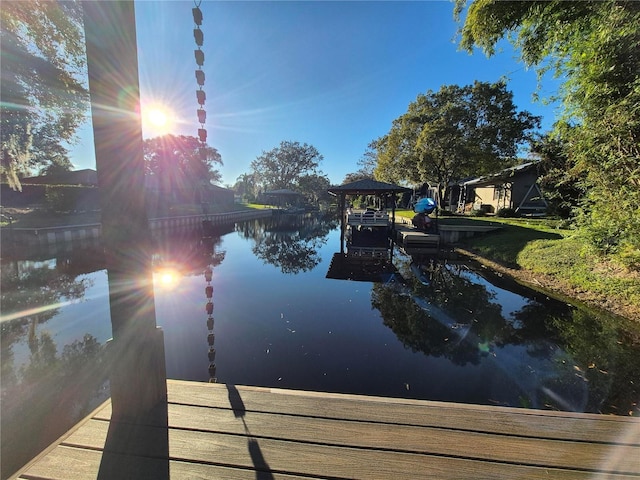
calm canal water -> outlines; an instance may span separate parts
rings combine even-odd
[[[204,268],[212,264],[217,382],[532,408],[640,415],[640,331],[636,325],[561,302],[524,288],[459,259],[412,258],[394,248],[391,267],[356,272],[330,264],[340,248],[339,224],[335,219],[317,216],[283,216],[221,227],[211,239],[203,241],[198,232],[166,232],[154,243],[156,318],[164,332],[168,378],[209,382],[208,336]],[[2,257],[2,479],[6,477],[109,396],[108,369],[102,348],[111,335],[107,275],[99,248],[75,249],[68,253],[17,260]],[[351,275],[364,281],[326,278]]]

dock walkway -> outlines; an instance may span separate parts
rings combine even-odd
[[[395,231],[395,243],[400,246],[408,253],[414,252],[419,253],[438,253],[441,243],[441,235],[438,233],[426,233],[413,227],[409,227],[403,224],[396,224]]]
[[[423,233],[413,227],[411,218],[400,216],[396,218],[395,231],[396,229],[396,241],[401,245],[407,246],[410,248],[436,248],[440,245],[449,245],[454,244],[463,239],[490,232],[502,229],[502,225],[492,223],[484,225],[480,224],[474,225],[470,224],[454,225],[439,222],[437,235]]]
[[[186,479],[367,479],[541,479],[640,479],[640,420],[623,417],[448,403],[190,382],[169,380],[168,385],[168,426],[146,425],[135,427],[110,422],[111,406],[108,401],[22,470],[15,478],[26,479]]]

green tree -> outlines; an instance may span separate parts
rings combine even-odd
[[[307,200],[313,205],[317,205],[322,201],[330,201],[328,190],[331,185],[330,181],[326,175],[322,174],[306,174],[308,175],[303,175],[298,179],[297,186],[297,190],[304,195]]]
[[[73,169],[73,165],[67,158],[62,159],[58,162],[51,163],[41,168],[39,172],[39,175],[43,176],[58,177],[63,175]]]
[[[190,136],[168,134],[163,136],[145,140],[143,147],[145,163],[145,173],[149,190],[147,200],[149,211],[156,215],[165,215],[174,208],[183,208],[179,205],[186,206],[190,209],[197,205],[203,205],[203,201],[206,197],[206,188],[212,184],[219,182],[221,178],[220,172],[213,167],[217,164],[222,164],[221,156],[215,148],[202,144],[197,138]]]
[[[549,70],[564,81],[558,95],[563,102],[565,120],[576,126],[565,139],[571,146],[572,161],[586,173],[589,188],[588,199],[581,212],[582,230],[601,251],[613,253],[631,267],[640,268],[640,117],[638,110],[640,99],[640,1],[589,1],[571,2],[557,1],[501,2],[486,0],[476,0],[469,4],[461,29],[460,46],[470,52],[477,45],[490,57],[501,39],[508,38],[520,51],[522,61],[528,66],[536,68],[541,76]],[[467,1],[456,0],[455,17],[461,21]]]
[[[532,143],[532,153],[540,159],[540,174],[538,182],[549,204],[549,213],[565,218],[571,218],[577,211],[586,194],[586,188],[584,171],[578,170],[570,154],[569,146],[561,136],[549,132]],[[572,127],[565,125],[564,129],[571,129]]]
[[[255,182],[254,175],[245,173],[239,176],[236,180],[236,182],[233,187],[233,190],[245,200],[250,202],[255,200],[256,196],[256,187]]]
[[[291,141],[282,141],[279,146],[267,152],[264,152],[251,163],[251,168],[260,187],[267,190],[293,188],[302,176],[308,174],[316,174],[319,165],[323,158],[316,148],[310,145]]]
[[[428,182],[437,184],[441,198],[449,182],[467,176],[491,173],[513,164],[520,146],[531,137],[529,131],[539,126],[539,118],[526,111],[517,112],[512,95],[504,82],[490,83],[476,81],[473,85],[461,86],[453,85],[443,86],[436,92],[430,90],[425,94],[421,94],[410,104],[407,112],[395,120],[389,133],[378,141],[378,164],[375,171],[376,178],[395,183],[405,181],[420,184]]]
[[[0,175],[13,189],[20,189],[20,176],[29,173],[33,167],[45,166],[51,163],[68,164],[67,151],[63,144],[73,141],[75,132],[83,120],[88,107],[88,97],[85,85],[85,56],[81,6],[79,2],[28,1],[12,1],[2,3],[0,37],[2,53],[0,91],[1,101],[0,130],[2,149],[0,164]]]
[[[369,173],[362,170],[357,170],[359,171],[348,173],[346,174],[342,182],[343,185],[361,180],[374,180],[374,175]]]
[[[221,173],[213,167],[222,164],[221,156],[215,148],[202,144],[196,137],[190,136],[168,134],[163,136],[145,140],[143,148],[146,168],[146,174],[157,178],[163,190],[167,192],[192,189],[197,185],[217,183],[221,180]]]

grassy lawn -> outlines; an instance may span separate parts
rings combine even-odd
[[[511,219],[492,217],[446,216],[437,218],[439,225],[474,225],[483,224],[498,225],[502,227],[500,230],[466,240],[462,243],[468,247],[472,247],[477,254],[491,259],[511,268],[519,268],[518,256],[527,244],[534,240],[559,240],[571,232],[559,229],[560,221],[548,219]],[[398,210],[395,215],[411,218],[416,214],[410,210]]]
[[[271,205],[259,204],[248,203],[243,205],[247,207],[247,208],[258,209],[268,209],[273,208]]]
[[[567,282],[576,289],[598,297],[604,304],[615,303],[625,307],[633,314],[629,318],[640,319],[640,272],[633,272],[602,257],[593,252],[580,238],[571,236],[555,241],[532,241],[525,246],[518,256],[518,263],[521,268],[554,276]]]
[[[517,268],[524,267],[520,263],[522,253],[530,243],[535,241],[556,242],[565,238],[572,233],[568,230],[562,230],[555,227],[553,222],[546,222],[538,220],[533,222],[527,219],[520,221],[516,219],[495,219],[473,218],[469,217],[467,221],[476,222],[488,222],[501,225],[502,229],[480,236],[467,239],[462,243],[471,247],[479,254],[490,258],[511,268]],[[446,223],[448,219],[443,219],[442,223]]]

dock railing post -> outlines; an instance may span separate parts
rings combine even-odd
[[[167,399],[163,332],[156,325],[151,264],[150,237],[145,196],[137,53],[134,6],[133,1],[83,1],[88,72],[98,181],[101,203],[102,237],[105,249],[108,274],[110,310],[113,337],[108,346],[111,374],[112,418],[141,419]]]

